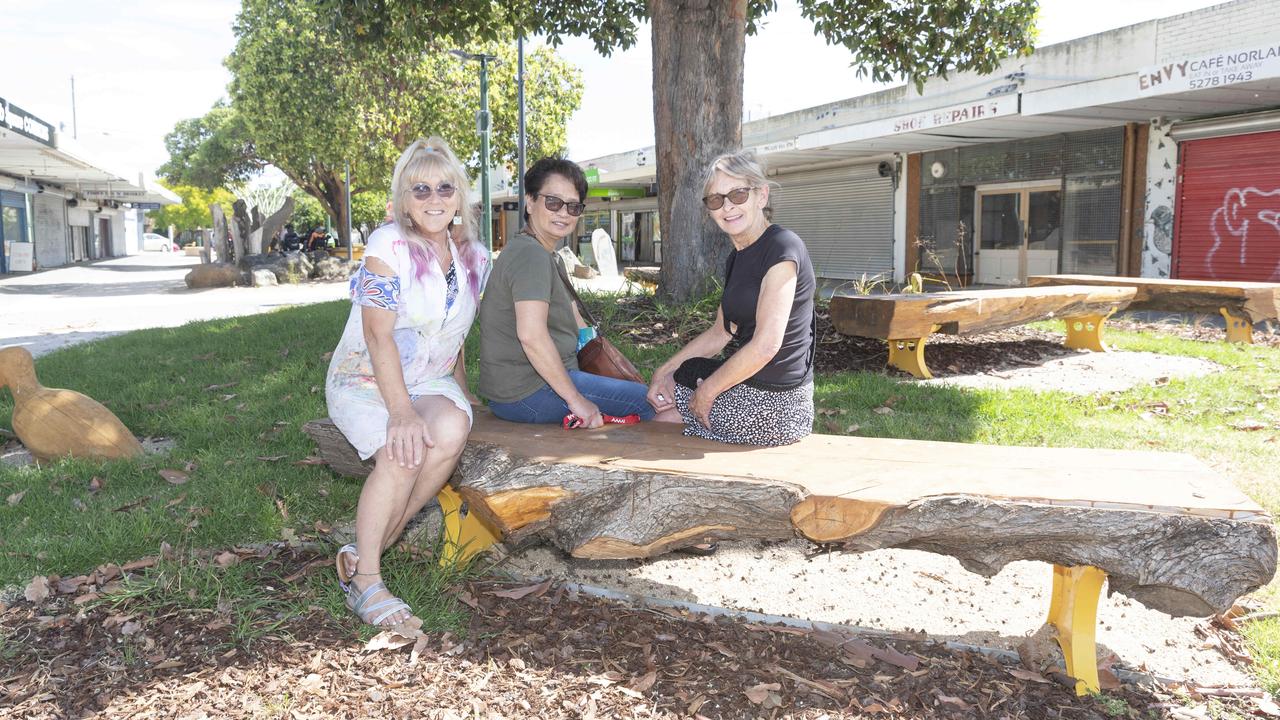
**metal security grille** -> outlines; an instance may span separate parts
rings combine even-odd
[[[1061,272],[1069,274],[1113,275],[1117,274],[1122,198],[1120,173],[1072,177],[1066,178],[1063,205],[1063,241],[1061,263]]]
[[[893,187],[890,179],[879,177],[875,163],[814,172],[781,175],[775,178],[779,185],[771,190],[770,203],[774,211],[773,221],[795,232],[806,242],[817,277],[839,279],[855,279],[879,275],[891,279],[893,268]]]

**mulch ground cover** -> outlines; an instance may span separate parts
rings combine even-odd
[[[0,606],[0,717],[43,718],[121,717],[140,718],[342,717],[509,718],[1125,718],[1207,717],[1206,708],[1158,687],[1120,686],[1102,696],[1077,698],[1064,677],[1001,664],[979,653],[955,652],[929,641],[890,641],[628,606],[573,592],[549,582],[521,587],[495,580],[475,580],[455,589],[455,597],[470,608],[470,625],[461,636],[438,632],[403,639],[386,632],[362,643],[354,622],[317,606],[332,589],[329,553],[280,545],[207,554],[194,561],[221,567],[247,563],[281,602],[247,614],[221,602],[215,609],[194,609],[144,598],[106,602],[156,562],[149,558],[123,567],[105,566],[78,578],[45,578],[9,607]],[[1213,717],[1241,717],[1261,710],[1270,700],[1245,697],[1211,701]],[[279,607],[303,608],[282,620]]]

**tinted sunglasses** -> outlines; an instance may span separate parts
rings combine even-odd
[[[586,207],[585,203],[577,202],[568,202],[558,197],[552,195],[540,194],[534,198],[541,197],[543,200],[544,206],[548,211],[553,213],[565,208],[570,215],[576,217],[581,215]]]
[[[423,183],[413,184],[409,189],[415,199],[421,201],[429,199],[433,195],[433,189],[429,184]],[[455,186],[447,182],[443,182],[434,189],[434,193],[444,200],[452,197],[456,190]]]
[[[754,187],[741,187],[732,189],[727,193],[716,193],[710,194],[702,198],[702,201],[709,210],[717,210],[723,207],[726,198],[735,205],[742,205],[748,198]]]

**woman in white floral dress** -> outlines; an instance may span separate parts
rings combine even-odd
[[[375,457],[375,468],[364,484],[356,514],[356,543],[342,547],[335,560],[349,607],[367,624],[390,626],[413,620],[409,606],[391,594],[381,580],[380,555],[402,532],[407,522],[438,493],[453,471],[470,431],[474,398],[467,389],[463,345],[476,313],[477,299],[491,264],[487,251],[476,241],[477,221],[465,170],[443,139],[415,141],[399,158],[392,180],[392,221],[376,230],[366,244],[363,263],[351,276],[352,308],[344,332],[330,363],[325,394],[331,418],[364,459]]]

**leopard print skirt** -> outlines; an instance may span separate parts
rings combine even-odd
[[[684,422],[684,434],[732,444],[775,446],[793,444],[811,433],[814,418],[813,381],[785,390],[774,390],[751,386],[745,383],[731,387],[716,398],[709,413],[710,427],[703,426],[690,412],[689,406],[699,379],[709,376],[719,364],[703,358],[695,358],[682,365],[675,375],[675,402]]]

